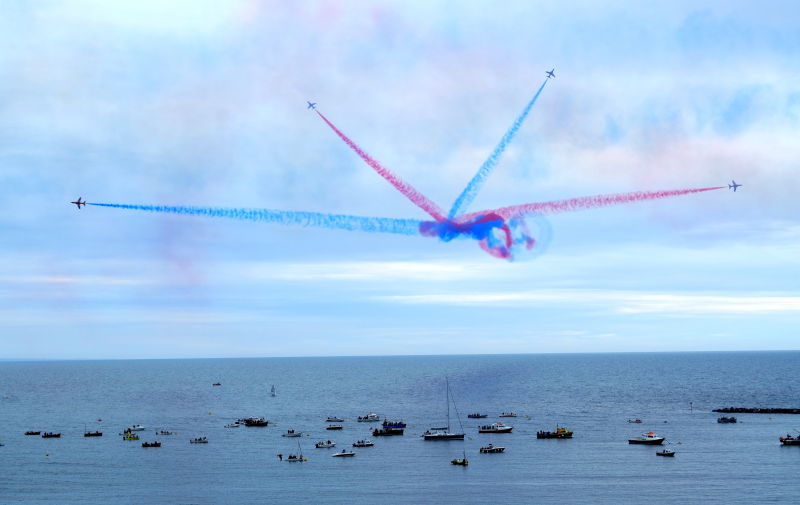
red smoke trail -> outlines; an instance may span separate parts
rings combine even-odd
[[[315,111],[342,140],[371,167],[380,175],[390,183],[413,203],[429,214],[437,221],[443,221],[446,219],[443,210],[412,186],[395,175],[388,169],[384,167],[377,161],[372,158],[325,117],[322,113],[315,109]]]
[[[462,215],[456,219],[461,222],[491,213],[498,215],[505,219],[511,219],[515,217],[520,217],[530,214],[544,215],[561,213],[634,202],[672,197],[721,189],[725,189],[725,186],[704,188],[660,191],[644,191],[607,195],[599,195],[546,202],[532,203],[505,207]]]

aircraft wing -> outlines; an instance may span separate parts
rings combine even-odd
[[[316,227],[354,231],[378,232],[408,235],[419,235],[420,220],[391,218],[356,216],[348,215],[298,211],[288,211],[252,208],[229,208],[145,205],[93,203],[94,206],[118,208],[164,213],[182,214],[243,220],[260,221],[278,224],[308,227]]]
[[[515,217],[523,217],[527,215],[548,215],[628,203],[639,201],[652,200],[708,191],[726,188],[723,186],[713,187],[677,190],[649,191],[642,191],[604,195],[587,196],[568,199],[524,204],[480,211],[458,216],[457,221],[464,222],[491,213],[497,214],[505,219],[511,219]]]

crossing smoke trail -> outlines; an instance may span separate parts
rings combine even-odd
[[[438,221],[443,221],[445,218],[443,210],[409,184],[394,174],[370,156],[351,140],[319,111],[315,109],[314,110],[336,134],[360,157],[372,168],[412,202]]]
[[[642,191],[618,194],[589,196],[556,201],[533,203],[505,207],[462,215],[457,218],[461,222],[475,219],[487,214],[495,214],[506,220],[531,214],[544,215],[561,213],[628,203],[672,197],[721,189],[725,189],[725,186],[703,188],[661,191]]]
[[[499,161],[499,159],[518,131],[543,90],[549,79],[546,78],[534,96],[500,141],[488,158],[484,162],[475,175],[470,181],[455,201],[448,215],[448,219],[453,219],[464,209],[466,209],[476,196],[483,183],[490,174]]]
[[[154,212],[213,217],[264,222],[287,225],[297,225],[305,227],[316,227],[354,231],[389,233],[408,235],[419,235],[419,230],[422,222],[418,220],[353,216],[348,215],[305,212],[282,211],[265,209],[229,208],[142,205],[99,203],[87,203],[87,205]]]

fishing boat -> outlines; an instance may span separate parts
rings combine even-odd
[[[541,430],[537,432],[537,439],[571,439],[574,433],[566,428],[557,426],[557,428],[555,432]]]
[[[361,448],[366,447],[370,447],[374,446],[374,443],[370,440],[358,440],[352,444],[353,447],[357,447]]]
[[[341,430],[343,429],[343,425],[330,425],[326,427],[326,430]]]
[[[329,440],[325,441],[321,441],[316,443],[315,446],[317,448],[332,448],[336,446],[336,442]]]
[[[123,440],[128,441],[137,441],[140,439],[138,435],[133,433],[127,433],[123,436]]]
[[[730,417],[722,416],[717,419],[718,424],[719,423],[726,424],[737,423],[737,418],[732,416]]]
[[[657,456],[670,457],[674,457],[676,452],[665,449],[664,450],[657,452],[656,453]]]
[[[424,440],[429,441],[464,440],[463,426],[461,424],[457,409],[453,400],[453,403],[462,433],[452,433],[450,430],[450,395],[449,380],[446,379],[447,426],[439,428],[432,428],[426,431],[423,435]]]
[[[213,383],[212,386],[221,386],[221,383],[217,382],[215,383]]]
[[[345,421],[343,420],[345,419],[334,416],[328,416],[325,422],[332,423],[340,423]]]
[[[85,432],[83,436],[86,437],[99,437],[103,435],[103,433],[98,431],[94,431],[96,432]]]
[[[643,433],[641,437],[627,440],[629,444],[657,445],[661,445],[665,441],[665,437],[661,437],[657,435],[653,432],[646,432],[648,433]]]
[[[43,438],[59,438],[61,437],[61,433],[45,432],[41,434],[42,439]]]
[[[378,414],[374,413],[370,413],[364,416],[359,416],[357,419],[358,422],[376,422],[380,421],[380,417]]]
[[[161,447],[161,442],[156,441],[154,442],[144,442],[142,443],[142,447],[148,448],[149,447]]]
[[[505,433],[511,433],[513,428],[501,422],[497,422],[490,425],[479,426],[478,431],[480,433],[498,433],[496,434]]]
[[[23,434],[27,436],[31,436],[33,435],[37,436],[41,435],[41,431],[27,431]]]
[[[206,444],[209,442],[208,441],[207,437],[199,437],[190,440],[190,443],[195,444]]]
[[[245,424],[246,427],[267,427],[270,422],[263,417],[251,417],[240,420]]]
[[[792,436],[791,434],[787,434],[786,437],[780,437],[779,440],[782,445],[789,446],[796,446],[800,445],[800,436]]]
[[[517,416],[517,414],[512,412],[504,412],[500,414],[499,417],[504,418],[516,418]]]
[[[468,466],[469,464],[464,451],[463,456],[462,458],[458,458],[451,460],[451,464],[453,465],[462,466]]]
[[[333,454],[332,457],[353,457],[357,454],[353,451],[348,451],[344,449],[342,451]]]
[[[488,416],[488,414],[473,413],[467,415],[468,418],[477,419],[487,418]]]
[[[506,447],[501,447],[495,446],[491,443],[486,446],[479,449],[480,453],[500,453],[504,452],[505,448]]]
[[[286,433],[282,434],[282,437],[292,438],[296,437],[300,437],[302,436],[302,432],[293,430],[294,429],[288,429]]]
[[[403,428],[377,428],[372,431],[372,436],[401,436],[405,433]]]

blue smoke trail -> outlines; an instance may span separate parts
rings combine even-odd
[[[422,222],[418,220],[355,216],[312,212],[284,211],[263,209],[174,206],[140,205],[100,203],[87,203],[87,205],[154,212],[225,218],[241,220],[260,221],[285,225],[296,225],[306,227],[316,227],[377,233],[391,233],[407,235],[419,235],[420,226]]]
[[[453,219],[472,202],[481,186],[498,162],[500,157],[514,137],[519,129],[547,83],[548,79],[545,80],[531,100],[510,128],[502,138],[494,150],[481,166],[475,175],[455,201],[449,213],[448,218]]]

